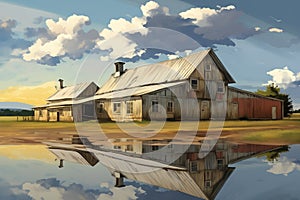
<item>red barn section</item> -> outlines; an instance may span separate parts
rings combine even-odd
[[[228,87],[228,107],[227,118],[230,119],[283,119],[283,101],[273,98],[266,97],[259,95],[246,91],[231,87]]]

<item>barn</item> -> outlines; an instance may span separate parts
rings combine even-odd
[[[59,90],[53,95],[47,99],[48,104],[41,106],[35,107],[35,120],[50,121],[82,121],[96,119],[100,121],[115,121],[120,122],[150,120],[211,120],[264,119],[283,119],[283,101],[276,99],[262,96],[254,93],[229,86],[231,84],[235,83],[235,81],[212,49],[208,49],[184,57],[146,65],[126,70],[123,62],[115,62],[115,71],[109,78],[100,88],[94,82],[78,84],[74,86],[64,87],[62,82]]]
[[[87,98],[92,97],[99,88],[94,82],[88,82],[82,83],[72,86],[67,86],[67,87],[63,85],[63,80],[59,78],[60,86],[56,93],[51,96],[47,99],[48,103],[45,105],[38,106],[34,108],[34,117],[35,121],[82,121],[95,118],[94,105],[93,101],[88,101]]]
[[[115,63],[115,72],[111,75],[106,83],[95,94],[96,103],[97,116],[100,121],[110,120],[115,121],[127,121],[160,120],[166,119],[173,120],[197,120],[220,119],[282,119],[283,106],[283,102],[277,99],[265,97],[229,86],[228,85],[236,82],[211,48],[188,56],[143,66],[132,69],[124,69],[124,62],[119,62]]]

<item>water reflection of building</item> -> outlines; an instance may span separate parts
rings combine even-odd
[[[255,145],[245,144],[234,144],[223,141],[219,141],[211,151],[202,159],[198,158],[199,151],[201,147],[201,142],[189,146],[179,142],[174,143],[164,140],[153,140],[143,141],[128,139],[115,139],[111,141],[114,148],[111,150],[99,148],[88,148],[84,150],[67,146],[53,146],[49,149],[61,160],[73,161],[83,164],[92,163],[96,164],[98,160],[107,167],[112,175],[116,177],[116,186],[123,186],[123,178],[134,180],[168,189],[182,192],[197,197],[205,199],[214,199],[235,168],[228,165],[265,152],[271,151],[280,147],[276,146]]]

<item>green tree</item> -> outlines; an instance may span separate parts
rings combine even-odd
[[[284,102],[284,116],[286,117],[290,116],[293,111],[293,108],[292,101],[288,94],[286,94],[280,93],[280,88],[273,83],[267,86],[266,85],[266,90],[258,90],[256,93],[264,96],[271,97],[283,100]]]

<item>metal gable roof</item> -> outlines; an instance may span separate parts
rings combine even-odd
[[[193,73],[196,68],[203,60],[209,54],[230,84],[235,82],[223,65],[214,53],[212,49],[209,49],[192,54],[186,57],[174,59],[152,64],[147,65],[139,67],[132,69],[128,69],[119,77],[115,77],[112,75],[106,83],[98,90],[96,94],[100,94],[131,88],[138,87],[146,85],[180,81],[188,79],[191,74]]]
[[[127,97],[138,96],[152,92],[166,88],[174,87],[177,86],[182,85],[186,83],[186,81],[182,81],[178,82],[168,83],[152,85],[144,86],[133,88],[126,89],[119,91],[111,92],[99,95],[89,97],[81,99],[77,99],[65,100],[58,102],[50,103],[45,105],[35,106],[34,108],[58,107],[63,106],[69,106],[88,102],[93,101],[97,99],[114,99]]]
[[[86,83],[82,83],[72,86],[68,86],[64,88],[59,90],[54,94],[47,99],[47,101],[51,101],[67,99],[72,99],[76,98],[87,88],[92,84],[93,84],[97,85],[93,82],[84,82]]]

